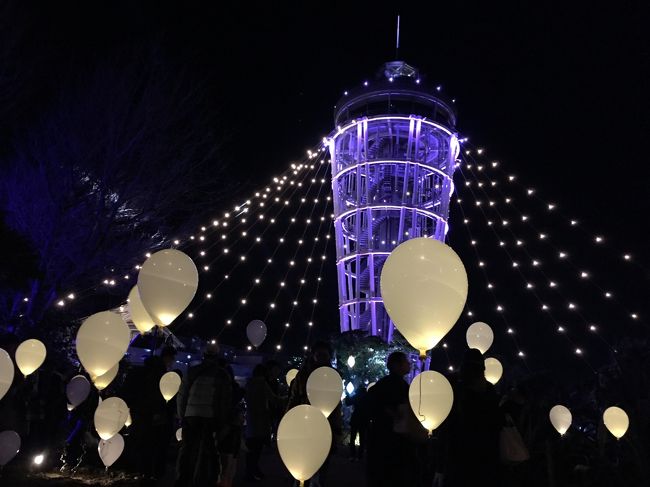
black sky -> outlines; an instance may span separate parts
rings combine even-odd
[[[596,253],[586,239],[577,240],[555,219],[540,224],[564,237],[586,260],[601,263],[601,275],[619,281],[632,301],[648,299],[648,274],[641,270],[618,274],[620,249],[631,253],[647,267],[649,187],[648,157],[650,46],[642,11],[631,2],[598,2],[583,5],[555,4],[540,2],[413,2],[401,9],[402,31],[400,57],[419,68],[430,85],[441,84],[445,93],[457,99],[459,132],[526,183],[595,233],[608,235],[605,252]],[[223,157],[243,183],[262,184],[332,130],[332,108],[344,90],[373,77],[380,64],[393,58],[396,3],[316,2],[240,2],[235,6],[217,2],[161,4],[157,2],[44,3],[11,8],[14,23],[23,26],[22,35],[28,39],[24,62],[39,74],[30,80],[42,96],[96,60],[147,42],[160,45],[163,55],[172,58],[211,88],[208,99],[222,115],[224,140]],[[466,236],[452,221],[451,241],[466,246]],[[30,113],[38,113],[44,101],[37,97],[24,116],[27,127]],[[525,308],[511,319],[522,322],[527,315]],[[613,256],[611,266],[603,261],[608,252]],[[327,295],[335,309],[336,295]],[[497,350],[512,355],[512,349]]]

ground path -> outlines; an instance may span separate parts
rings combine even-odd
[[[48,486],[61,487],[84,487],[93,486],[116,487],[137,487],[141,485],[139,481],[117,473],[106,473],[100,470],[81,473],[73,478],[56,473],[34,473],[25,475],[24,471],[16,469],[8,469],[0,480],[0,485],[4,486],[19,487],[27,486],[34,487]],[[289,487],[293,485],[280,459],[276,449],[267,448],[263,453],[260,465],[266,476],[263,480],[256,482],[245,482],[243,468],[245,452],[242,450],[237,473],[235,478],[234,487],[256,486],[261,487]],[[337,453],[332,457],[327,484],[323,487],[364,487],[363,463],[350,461],[347,455],[347,449],[341,447]],[[175,452],[170,457],[170,466],[167,477],[156,484],[155,487],[173,487],[173,472],[171,466]]]

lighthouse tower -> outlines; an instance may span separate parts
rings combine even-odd
[[[426,237],[444,241],[448,228],[449,203],[453,188],[453,174],[460,146],[455,134],[456,114],[449,104],[440,97],[437,89],[422,82],[417,69],[400,60],[383,64],[377,80],[364,82],[358,89],[346,92],[335,108],[335,129],[327,139],[330,153],[334,207],[340,322],[341,331],[361,330],[390,342],[395,328],[384,308],[379,284],[381,269],[390,252],[403,241],[418,237]]]

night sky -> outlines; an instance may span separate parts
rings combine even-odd
[[[484,147],[483,161],[499,160],[505,174],[516,174],[521,185],[510,189],[518,210],[533,217],[536,230],[548,232],[559,248],[568,250],[577,268],[587,269],[604,289],[613,288],[626,307],[603,303],[602,297],[577,279],[575,271],[556,259],[553,249],[538,242],[535,229],[521,226],[514,230],[534,246],[527,249],[543,261],[546,275],[556,276],[565,298],[555,296],[547,301],[558,309],[575,299],[587,321],[597,323],[603,339],[611,343],[645,325],[630,323],[628,309],[643,315],[649,295],[647,214],[650,210],[648,158],[650,45],[641,14],[628,5],[555,6],[523,2],[507,5],[500,2],[423,2],[421,8],[401,10],[402,26],[400,58],[419,68],[427,85],[441,85],[443,94],[457,100],[459,135],[470,139],[469,147]],[[244,196],[299,159],[332,129],[333,107],[344,91],[374,77],[379,65],[395,57],[395,3],[350,6],[352,2],[284,5],[242,2],[235,8],[216,3],[161,7],[155,2],[112,2],[101,8],[83,1],[12,7],[3,21],[27,40],[21,47],[33,99],[10,123],[25,131],[60,83],[64,83],[95,62],[143,45],[158,44],[161,56],[172,59],[206,87],[206,99],[220,115],[223,144],[220,163],[228,165]],[[569,344],[554,331],[555,325],[540,312],[538,303],[522,290],[522,283],[473,208],[468,209],[469,218],[478,224],[470,228],[481,243],[509,323],[516,326],[521,349],[525,349],[531,370],[570,366],[588,372]],[[477,266],[458,207],[452,206],[450,240],[468,266],[471,293],[468,305],[477,318],[492,324],[497,336],[493,352],[507,363],[516,361],[517,347],[509,340]],[[245,293],[256,270],[254,254],[225,289],[190,322],[182,324],[183,332],[210,336],[220,329],[233,301]],[[319,324],[311,338],[338,330],[332,247],[316,314]],[[572,336],[594,367],[608,361],[608,347],[579,320],[562,309],[556,318],[576,330]],[[308,336],[304,325],[312,308],[295,314],[296,327],[287,333],[285,349],[301,349]],[[450,361],[458,364],[465,327],[473,320],[465,315],[450,338]],[[235,345],[244,345],[243,324],[261,313],[252,309],[241,315],[238,331],[230,330],[222,337]],[[280,308],[270,315],[268,349],[276,342],[284,311]],[[526,199],[521,190],[533,186],[542,200],[558,204],[553,213],[546,212],[541,201]],[[232,207],[232,201],[220,201],[216,190],[215,216]],[[268,300],[262,290],[258,300],[265,316]],[[210,290],[212,276],[204,278],[200,295]],[[577,218],[585,232],[569,227],[569,218]],[[607,237],[602,246],[594,246],[594,235]],[[622,260],[625,251],[634,257],[630,264]],[[472,195],[460,189],[462,199],[469,201]]]

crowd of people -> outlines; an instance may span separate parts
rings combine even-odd
[[[413,365],[408,355],[399,351],[389,354],[386,365],[388,373],[368,389],[363,383],[328,416],[332,432],[332,445],[326,462],[306,484],[311,487],[331,487],[333,457],[343,458],[364,470],[367,487],[398,486],[504,486],[635,485],[647,476],[643,460],[648,440],[647,422],[636,425],[636,439],[616,442],[579,419],[590,394],[576,389],[572,398],[578,433],[561,439],[548,422],[548,411],[556,399],[553,387],[543,381],[524,381],[501,395],[484,377],[484,358],[478,349],[467,350],[459,372],[450,377],[455,398],[448,418],[430,437],[409,406],[407,379]],[[217,341],[208,342],[201,363],[183,372],[174,368],[176,351],[169,346],[148,357],[142,366],[128,368],[104,396],[119,395],[129,405],[132,424],[124,433],[129,435],[125,451],[116,467],[133,473],[145,485],[156,485],[157,480],[174,475],[176,486],[209,486],[232,487],[240,461],[246,483],[258,483],[266,476],[259,460],[265,450],[277,453],[273,441],[282,415],[296,405],[308,404],[307,379],[315,368],[333,365],[334,354],[329,342],[315,342],[289,387],[283,381],[285,366],[273,360],[257,364],[243,386],[236,381],[231,365],[220,356]],[[99,465],[95,454],[98,439],[93,430],[93,415],[99,399],[96,390],[78,407],[67,412],[64,391],[67,378],[50,363],[34,376],[24,380],[1,401],[0,429],[19,429],[24,439],[24,457],[59,447],[63,454],[49,457],[50,465],[72,473],[84,465]],[[183,378],[177,395],[166,403],[157,386],[163,373],[175,371]],[[182,437],[175,460],[170,447],[180,426]],[[504,431],[514,432],[517,443],[504,446]],[[287,471],[286,486],[292,483]]]

